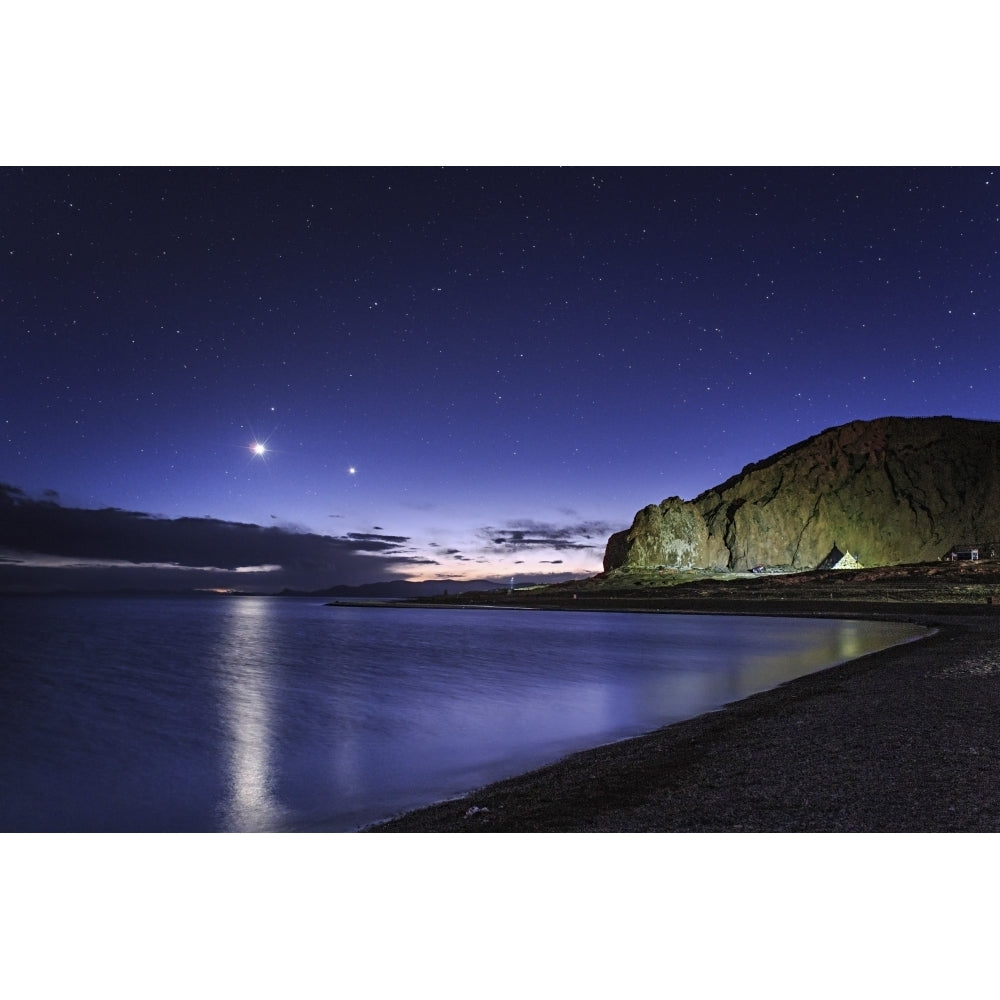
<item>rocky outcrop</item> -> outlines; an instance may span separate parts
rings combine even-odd
[[[944,417],[922,418],[885,418],[834,427],[746,468],[726,482],[687,502],[673,497],[638,511],[630,529],[612,535],[607,544],[604,569],[667,567],[685,569],[747,570],[759,565],[798,570],[816,568],[836,549],[852,553],[863,566],[886,565],[939,559],[958,543],[1000,541],[1000,423]]]
[[[664,566],[681,570],[698,564],[707,548],[709,539],[708,527],[700,510],[694,505],[675,497],[664,500],[660,505],[649,505],[637,513],[630,532],[620,532],[609,540],[609,553],[613,544],[617,546],[619,560],[626,559],[633,564],[645,566]]]

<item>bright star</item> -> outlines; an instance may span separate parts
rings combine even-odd
[[[251,447],[253,454],[259,457],[263,457],[267,450],[265,444],[261,442],[255,442]]]
[[[349,467],[347,471],[349,475],[355,475],[356,473],[356,468],[354,467]]]

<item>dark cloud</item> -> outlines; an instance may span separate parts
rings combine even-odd
[[[345,537],[355,543],[359,550],[370,551],[385,551],[395,549],[409,541],[407,536],[379,535],[368,533],[355,533],[348,533]]]
[[[315,587],[385,578],[388,564],[425,564],[434,562],[407,551],[407,536],[354,533],[336,537],[285,528],[223,521],[208,517],[169,519],[119,508],[87,509],[60,506],[48,494],[42,499],[29,498],[21,489],[0,484],[0,545],[5,584],[9,589],[18,582],[10,575],[31,569],[35,577],[66,576],[68,586],[76,585],[86,574],[108,580],[112,576],[134,580],[141,569],[145,587],[152,576],[172,586],[204,585],[209,579],[235,586],[254,580],[254,585],[272,588],[280,586]]]
[[[608,536],[616,529],[606,522],[594,521],[585,521],[566,524],[555,524],[530,520],[508,522],[506,527],[501,529],[486,527],[480,530],[480,535],[495,546],[507,552],[516,552],[542,548],[558,550],[586,550],[603,549]]]

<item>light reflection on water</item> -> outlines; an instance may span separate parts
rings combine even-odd
[[[285,811],[275,798],[273,785],[271,717],[272,709],[271,676],[273,657],[269,645],[269,613],[273,605],[266,601],[249,600],[233,601],[215,653],[220,697],[220,708],[229,736],[227,747],[229,754],[229,799],[223,806],[224,828],[235,831],[257,831],[273,829],[285,819]]]
[[[349,829],[553,760],[574,750],[630,736],[701,713],[825,666],[913,637],[921,630],[893,623],[662,615],[325,607],[315,602],[264,598],[72,600],[0,600],[0,830],[200,830]]]

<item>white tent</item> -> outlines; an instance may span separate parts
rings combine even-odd
[[[835,546],[818,568],[823,570],[832,569],[857,569],[862,568],[862,564],[848,551],[843,553]]]

